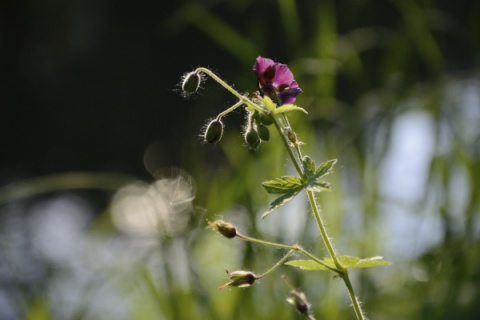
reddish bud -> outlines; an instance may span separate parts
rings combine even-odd
[[[294,306],[298,312],[308,317],[309,317],[310,308],[311,306],[308,302],[306,298],[304,293],[296,289],[290,292],[286,302],[288,302]]]
[[[236,229],[234,225],[230,223],[225,222],[222,220],[217,220],[213,222],[209,222],[210,227],[211,227],[227,238],[234,238],[236,235]]]
[[[290,129],[287,133],[287,136],[291,143],[295,145],[296,143],[297,145],[297,137],[295,133],[291,130]]]
[[[223,289],[229,286],[233,287],[237,287],[241,288],[250,286],[257,280],[257,276],[253,273],[248,271],[235,271],[230,273],[227,271],[228,274],[230,278],[230,281],[224,285],[219,287],[219,289]]]

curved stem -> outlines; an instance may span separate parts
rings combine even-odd
[[[274,270],[279,266],[283,264],[295,251],[296,250],[292,249],[281,259],[273,266],[268,270],[262,274],[256,277],[256,279],[262,279]]]
[[[227,90],[238,98],[244,103],[256,109],[261,112],[264,112],[264,109],[260,107],[245,96],[241,94],[234,89],[209,69],[202,67],[198,68],[193,72],[208,74],[207,75],[209,76],[222,86]]]
[[[223,111],[217,116],[217,120],[219,120],[221,118],[234,110],[244,104],[244,102],[245,101],[241,100],[239,101],[231,107]]]

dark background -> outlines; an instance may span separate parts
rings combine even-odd
[[[249,2],[205,2],[207,7],[241,33],[250,32],[262,41],[253,40],[259,51],[253,53],[244,47],[243,62],[225,50],[203,32],[191,25],[179,14],[184,3],[173,1],[70,1],[65,3],[56,1],[2,1],[0,6],[1,119],[2,155],[1,159],[2,177],[5,183],[19,176],[30,176],[70,170],[118,170],[144,175],[142,155],[147,146],[158,139],[184,142],[203,125],[203,119],[219,107],[209,104],[201,105],[179,98],[177,85],[183,73],[198,66],[210,66],[230,80],[238,79],[233,74],[240,74],[244,80],[248,76],[256,54],[270,55],[279,60],[287,58],[291,52],[304,52],[308,50],[308,39],[315,36],[315,29],[310,24],[317,22],[310,15],[308,2],[299,2],[300,23],[308,30],[302,33],[295,49],[285,42],[285,31],[279,27],[278,9],[273,1]],[[444,56],[446,71],[455,74],[469,72],[478,59],[479,36],[476,1],[435,1],[431,14],[436,10],[448,13],[449,32],[439,33],[437,40]],[[397,27],[400,22],[400,14],[389,1],[365,1],[357,3],[346,1],[336,4],[338,32],[343,33],[360,26]],[[339,93],[345,101],[353,100],[359,92],[381,85],[381,63],[385,65],[381,53],[374,51],[364,57],[366,66],[370,71],[364,74],[361,85],[354,88],[339,77]],[[415,81],[433,76],[431,71],[418,53],[408,54],[410,49],[405,47],[406,77]],[[258,23],[258,30],[252,30],[252,19]],[[254,90],[254,78],[246,90]]]
[[[318,162],[337,157],[340,161],[330,178],[335,191],[320,198],[331,235],[342,253],[363,256],[383,255],[395,264],[379,271],[360,271],[352,276],[355,288],[372,319],[476,319],[479,311],[480,185],[479,73],[480,51],[480,1],[449,1],[365,0],[157,1],[65,1],[0,1],[0,319],[233,319],[301,319],[284,300],[290,288],[279,280],[280,271],[249,290],[216,290],[226,280],[225,269],[266,270],[282,256],[277,250],[225,240],[206,231],[206,221],[220,218],[238,223],[248,235],[284,243],[299,242],[321,256],[326,253],[319,246],[311,218],[300,218],[301,204],[279,213],[268,221],[259,219],[260,213],[272,199],[259,190],[260,179],[271,179],[290,170],[285,152],[275,148],[276,135],[256,152],[247,149],[242,140],[243,113],[238,110],[224,119],[227,128],[223,140],[213,147],[202,143],[200,133],[207,120],[235,103],[235,99],[211,80],[204,82],[198,95],[183,97],[179,85],[182,75],[200,66],[209,67],[241,92],[254,92],[257,83],[251,69],[258,54],[288,64],[304,92],[296,101],[309,112],[308,117],[292,114],[292,123],[305,143],[304,150]],[[195,211],[187,228],[174,235],[139,239],[111,223],[112,202],[121,186],[137,178],[147,184],[159,177],[155,170],[170,166],[180,167],[196,181]],[[343,287],[329,274],[307,273],[281,267],[307,295],[319,320],[354,318]],[[402,187],[385,167],[398,168],[397,177],[409,177],[411,189]],[[412,176],[408,160],[420,160],[425,165],[420,176]],[[422,124],[410,134],[397,128],[404,122]],[[400,144],[412,147],[392,160],[388,155]],[[413,197],[401,198],[404,190],[420,189]],[[147,149],[155,155],[145,164]],[[436,241],[423,242],[425,234]],[[400,191],[391,195],[387,189]]]

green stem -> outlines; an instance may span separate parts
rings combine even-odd
[[[242,95],[234,89],[210,70],[206,68],[202,67],[195,69],[195,72],[200,73],[200,72],[208,75],[227,90],[234,95],[243,102],[240,104],[244,103],[252,107],[261,112],[265,112],[265,110],[256,104],[246,97],[247,96]]]
[[[348,272],[346,269],[345,271],[341,276],[341,277],[344,281],[347,287],[351,301],[357,317],[357,319],[361,320],[365,319],[364,315],[357,297],[356,296],[352,285],[349,278]]]
[[[272,114],[272,119],[275,126],[288,153],[296,169],[296,170],[302,179],[303,179],[303,172],[300,166],[299,162],[293,153],[292,148],[287,137],[286,136],[276,117]]]
[[[312,209],[313,214],[321,234],[321,236],[326,247],[336,266],[339,270],[344,271],[345,269],[341,265],[338,259],[329,236],[325,227],[325,225],[321,216],[320,211],[315,198],[313,191],[307,190],[307,196]]]
[[[267,241],[246,236],[237,232],[236,237],[249,242],[270,246],[281,249],[288,249],[301,252],[304,255],[308,257],[312,260],[325,267],[326,268],[339,274],[342,272],[334,268],[319,259],[309,252],[304,249],[298,245],[288,245],[272,242]]]
[[[222,112],[217,116],[217,120],[221,120],[219,119],[231,112],[245,103],[243,100],[241,100],[239,101],[231,107],[227,109]]]
[[[294,249],[291,249],[288,253],[273,266],[268,270],[261,275],[260,275],[255,278],[259,279],[262,279],[274,270],[279,266],[283,264],[295,251]]]
[[[326,229],[323,220],[321,216],[319,207],[317,203],[313,192],[308,190],[307,191],[307,196],[323,241],[336,267],[333,271],[337,272],[344,282],[348,290],[357,319],[361,320],[365,319],[358,300],[356,296],[348,274],[348,269],[345,269],[341,264],[338,258]],[[286,136],[275,117],[273,117],[275,126],[278,131],[292,161],[298,173],[303,180],[304,178],[304,174],[297,159],[294,155],[291,146],[288,141]],[[298,143],[294,145],[301,162],[302,156]]]

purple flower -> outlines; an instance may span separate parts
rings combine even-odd
[[[302,90],[294,79],[293,74],[285,64],[277,63],[270,59],[259,56],[256,60],[253,70],[258,79],[258,88],[262,96],[266,95],[279,105],[290,104],[294,102],[298,94],[302,92]]]

